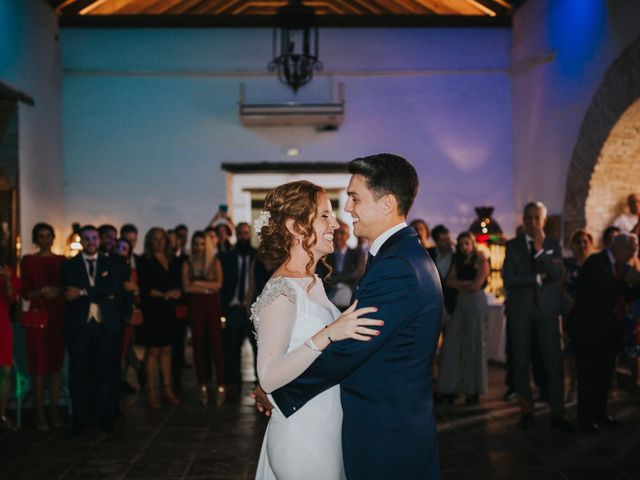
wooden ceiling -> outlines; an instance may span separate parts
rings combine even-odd
[[[235,25],[239,24],[256,25],[269,24],[277,9],[287,4],[288,0],[49,0],[50,4],[59,15],[62,23],[95,24],[98,18],[111,18],[107,23],[122,22],[130,24],[132,18],[143,19],[151,24],[155,23],[188,22]],[[502,26],[522,0],[304,0],[305,5],[313,8],[318,15],[320,25],[335,24],[339,26],[374,26],[381,23],[392,26],[435,25],[452,23]]]

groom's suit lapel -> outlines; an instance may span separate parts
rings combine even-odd
[[[361,281],[367,276],[375,262],[384,257],[384,253],[397,243],[402,240],[409,237],[417,237],[417,234],[414,228],[408,226],[395,233],[387,239],[373,258],[368,266],[366,273],[362,275],[355,288],[350,303],[353,303],[358,296]]]

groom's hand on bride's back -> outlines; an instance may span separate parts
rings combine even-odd
[[[256,400],[256,407],[259,412],[263,413],[267,416],[270,416],[273,409],[273,406],[269,400],[268,396],[258,383],[255,389],[250,395]]]

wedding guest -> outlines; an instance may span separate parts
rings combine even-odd
[[[99,249],[102,254],[110,255],[114,250],[117,238],[118,230],[112,225],[108,224],[104,224],[98,227],[98,231],[100,240],[100,245]]]
[[[347,242],[350,236],[349,227],[344,221],[337,220],[339,225],[338,229],[334,231],[334,252],[329,254],[325,259],[326,265],[322,262],[318,262],[317,271],[318,275],[324,279],[325,287],[327,295],[330,301],[336,305],[339,309],[343,310],[349,307],[352,294],[358,280],[364,272],[365,264],[365,260],[360,251],[356,249],[352,249],[348,247]]]
[[[138,229],[134,224],[128,223],[123,225],[120,229],[120,238],[127,240],[131,246],[131,253],[130,260],[132,269],[135,269],[137,266],[136,262],[140,259],[140,255],[137,255],[135,252],[138,240]]]
[[[17,429],[13,423],[6,415],[6,411],[11,392],[11,372],[13,361],[13,333],[10,321],[10,304],[16,301],[20,286],[18,279],[11,269],[2,258],[0,261],[0,432],[5,431],[13,431]]]
[[[138,285],[138,267],[142,260],[142,256],[135,253],[138,240],[138,229],[133,223],[127,223],[122,226],[120,230],[120,236],[129,241],[131,248],[131,254],[129,258],[129,265],[131,273],[131,280]],[[142,314],[140,308],[140,301],[139,294],[133,298],[135,299],[133,315],[134,322],[134,342],[137,347],[143,347],[142,330]],[[146,387],[146,368],[144,364],[144,352],[140,357],[138,351],[140,348],[132,348],[133,355],[132,360],[137,366],[138,381],[141,388]]]
[[[176,320],[172,345],[172,359],[171,368],[173,387],[177,392],[181,392],[182,388],[182,372],[186,364],[185,353],[188,323],[186,296],[183,294],[176,302]],[[180,272],[182,269],[182,264],[188,260],[189,256],[187,252],[188,234],[188,228],[183,224],[179,224],[174,229],[176,237],[176,250],[173,254],[178,261]]]
[[[562,290],[561,283],[563,276],[562,251],[558,241],[544,234],[544,228],[547,218],[547,208],[540,202],[531,202],[526,205],[523,212],[524,233],[507,242],[503,273],[506,296],[506,310],[513,351],[514,378],[522,413],[518,428],[525,430],[531,428],[535,420],[529,376],[532,342],[535,337],[542,353],[548,379],[548,390],[551,409],[551,427],[569,434],[575,429],[565,418],[563,365],[558,321],[562,304]]]
[[[629,211],[618,216],[613,222],[613,226],[618,227],[623,232],[631,232],[640,220],[640,194],[632,193],[627,196],[627,204]]]
[[[583,430],[596,433],[604,426],[617,422],[607,411],[607,398],[613,375],[616,359],[622,339],[625,302],[640,298],[640,292],[637,287],[630,288],[625,277],[626,271],[630,269],[627,264],[637,253],[638,239],[636,235],[621,232],[613,240],[608,248],[589,257],[584,264],[578,279],[576,299],[572,313],[578,321],[573,322],[573,335],[575,339],[578,383],[578,423]]]
[[[200,400],[203,406],[207,406],[209,399],[205,363],[206,359],[205,348],[207,344],[213,357],[216,374],[218,401],[219,405],[224,399],[224,363],[222,343],[221,313],[218,293],[222,285],[222,266],[219,259],[215,256],[207,262],[206,249],[206,234],[201,231],[195,231],[192,237],[191,244],[191,258],[182,264],[182,287],[188,298],[188,316],[192,334],[193,352],[195,368],[200,391]]]
[[[219,238],[219,247],[221,252],[227,252],[232,248],[233,244],[231,238],[235,227],[231,219],[228,214],[228,208],[226,204],[221,204],[216,213],[209,223],[209,227],[214,228]]]
[[[613,226],[609,226],[604,230],[602,238],[602,242],[604,249],[609,248],[613,240],[621,231],[620,227]]]
[[[420,219],[414,219],[410,224],[416,231],[418,235],[420,242],[425,249],[434,248],[434,243],[431,238],[430,230],[428,224],[424,220]]]
[[[571,237],[570,243],[573,254],[573,257],[564,259],[565,274],[563,288],[566,305],[566,313],[563,317],[563,323],[564,349],[566,365],[569,376],[569,387],[566,398],[567,403],[576,401],[576,381],[577,383],[575,358],[576,354],[575,349],[575,344],[570,334],[572,330],[571,324],[576,321],[581,321],[572,316],[572,311],[575,301],[578,281],[581,269],[587,259],[591,254],[593,250],[593,236],[584,229],[579,229],[574,232]]]
[[[167,236],[167,240],[171,254],[172,255],[173,255],[177,252],[179,247],[178,245],[178,241],[176,232],[172,229],[167,229],[166,232]]]
[[[448,286],[446,280],[453,264],[454,250],[454,246],[448,228],[443,225],[437,225],[432,232],[432,236],[435,243],[434,247],[428,249],[428,252],[432,258],[438,271],[443,290],[444,303],[445,309],[444,308],[445,317],[452,314],[454,310],[456,301],[457,290]],[[443,321],[443,325],[447,324],[448,319],[446,317]]]
[[[131,243],[126,238],[121,238],[117,240],[114,253],[125,260],[126,267],[129,271],[129,280],[125,281],[124,285],[124,289],[128,298],[128,304],[124,308],[124,320],[122,340],[122,345],[120,351],[120,361],[121,379],[120,386],[122,393],[133,394],[138,391],[127,380],[127,373],[130,365],[137,369],[137,362],[132,347],[134,331],[134,316],[139,314],[139,305],[140,301],[138,284],[137,279],[137,271],[131,268],[132,260],[133,256]]]
[[[79,435],[86,429],[92,408],[97,414],[102,428],[109,432],[114,430],[114,420],[118,409],[117,400],[119,391],[114,381],[117,377],[113,370],[118,367],[114,360],[114,352],[118,351],[122,334],[122,305],[124,292],[123,287],[128,275],[122,268],[123,262],[114,256],[99,252],[99,234],[95,226],[87,225],[80,229],[82,253],[62,263],[61,274],[64,296],[68,303],[64,327],[69,356],[69,384],[71,396],[73,424],[72,434]]]
[[[22,283],[21,297],[29,303],[29,310],[44,312],[47,318],[47,324],[43,328],[37,327],[27,328],[28,371],[33,377],[36,411],[36,425],[39,431],[49,431],[49,424],[44,409],[45,378],[48,378],[50,410],[50,421],[54,428],[61,428],[64,424],[58,410],[61,388],[61,373],[65,356],[65,340],[63,332],[65,317],[65,304],[61,288],[61,266],[66,257],[52,253],[52,247],[55,236],[53,227],[45,223],[37,223],[32,230],[32,240],[38,249],[37,253],[26,255],[22,258],[20,271]]]
[[[456,305],[446,330],[441,354],[440,373],[436,388],[440,395],[445,395],[449,403],[453,403],[456,394],[466,394],[466,405],[478,404],[480,394],[486,393],[487,387],[486,330],[488,311],[488,304],[483,290],[490,272],[489,261],[478,251],[474,236],[469,232],[463,232],[457,238],[456,254],[446,280],[447,285],[458,292]]]
[[[139,267],[138,277],[141,296],[141,306],[144,320],[143,327],[143,338],[146,349],[145,356],[145,363],[147,370],[147,384],[148,404],[152,409],[160,408],[160,401],[157,390],[158,369],[160,371],[163,384],[163,392],[166,399],[170,404],[176,405],[180,403],[171,386],[171,376],[172,344],[174,337],[176,318],[176,301],[181,297],[180,262],[173,254],[165,230],[159,227],[153,227],[146,234],[144,244],[144,258]]]
[[[241,348],[245,338],[249,338],[253,348],[255,360],[256,346],[248,311],[250,300],[248,293],[250,285],[255,282],[255,274],[257,250],[251,246],[251,230],[249,225],[243,222],[236,226],[237,243],[232,249],[220,256],[223,269],[223,284],[220,292],[223,315],[226,319],[223,336],[225,379],[229,385],[240,386],[242,381],[241,374]]]

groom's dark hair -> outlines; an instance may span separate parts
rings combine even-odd
[[[411,208],[417,193],[419,182],[415,168],[404,158],[394,154],[382,153],[352,160],[348,165],[348,171],[353,175],[361,175],[365,178],[368,189],[373,193],[374,198],[378,200],[383,196],[389,194],[395,196],[398,204],[398,212],[405,217]]]

